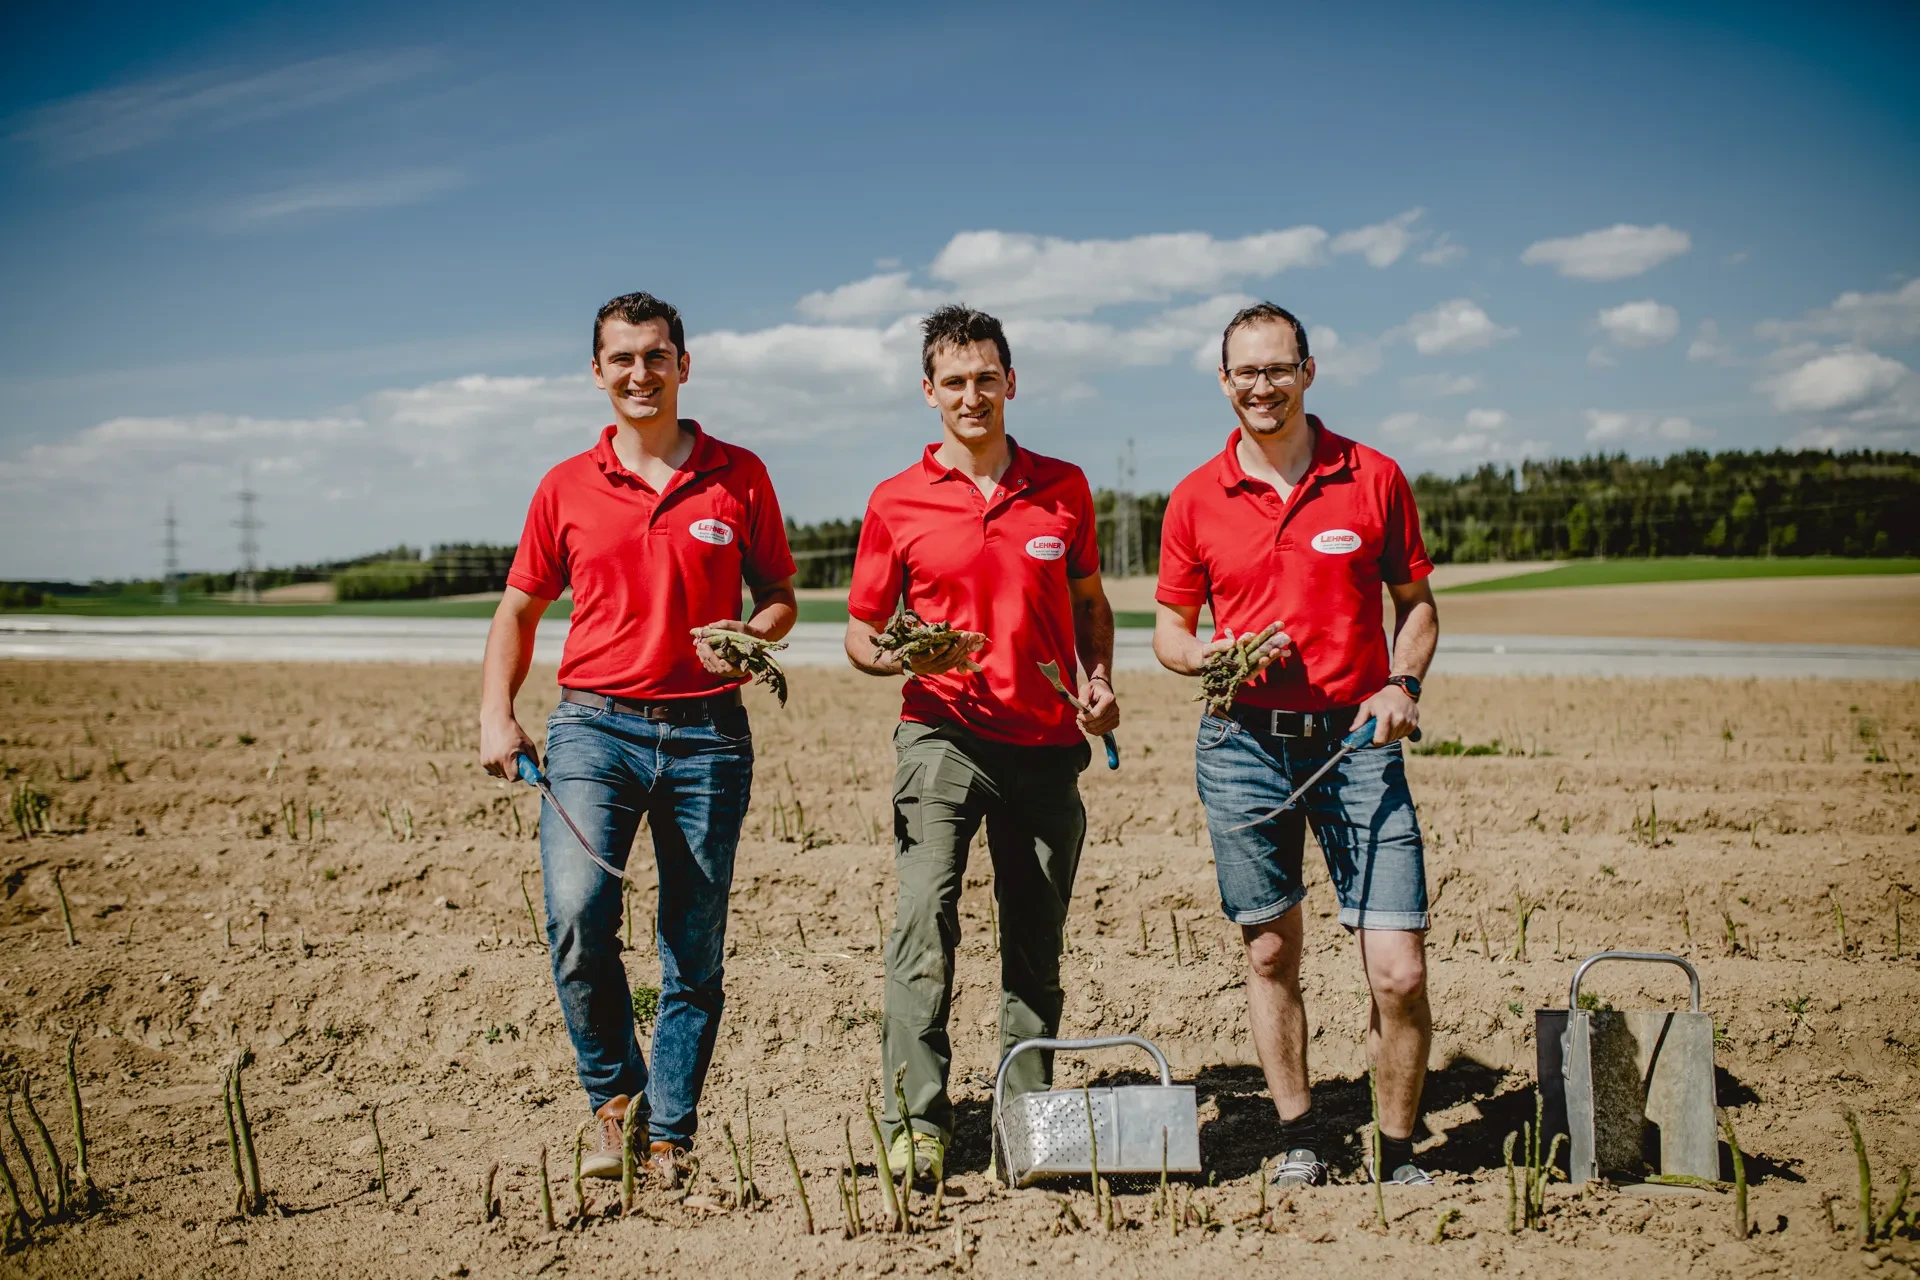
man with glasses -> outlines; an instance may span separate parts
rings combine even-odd
[[[594,847],[589,854],[550,805],[542,804],[540,840],[551,969],[582,1084],[600,1129],[600,1146],[582,1161],[586,1177],[621,1176],[624,1122],[647,1141],[643,1167],[659,1184],[678,1185],[697,1126],[697,1109],[722,1014],[725,929],[735,850],[749,799],[754,750],[738,670],[692,631],[732,630],[776,640],[795,622],[794,569],[777,500],[761,460],[677,416],[677,393],[691,366],[677,309],[644,292],[608,301],[594,319],[591,369],[615,416],[592,449],[556,465],[538,485],[487,643],[483,668],[480,756],[488,773],[512,779],[517,755],[539,758],[512,705],[532,660],[536,622],[563,590],[572,588],[571,624],[559,669],[560,701],[548,722],[545,769],[556,798]],[[621,957],[622,880],[600,864],[624,870],[641,821],[651,825],[659,888],[656,943],[662,969],[650,1074],[637,1043],[631,995]],[[751,615],[740,622],[743,579],[754,597]]]
[[[1263,302],[1235,314],[1223,333],[1219,382],[1239,421],[1221,453],[1178,484],[1165,511],[1157,588],[1156,657],[1176,674],[1198,675],[1208,658],[1250,634],[1268,633],[1254,654],[1260,673],[1238,690],[1226,714],[1206,713],[1198,731],[1196,780],[1209,822],[1223,911],[1241,927],[1247,954],[1249,1021],[1278,1118],[1283,1161],[1273,1181],[1288,1188],[1326,1180],[1307,1073],[1307,1022],[1300,985],[1304,837],[1310,824],[1326,859],[1341,924],[1354,934],[1371,995],[1368,1048],[1376,1073],[1383,1155],[1374,1176],[1413,1186],[1432,1182],[1412,1159],[1431,1033],[1423,940],[1429,924],[1421,832],[1405,776],[1400,740],[1417,726],[1421,684],[1438,640],[1437,611],[1425,579],[1431,571],[1410,486],[1393,460],[1330,431],[1303,407],[1315,370],[1301,322],[1279,306]],[[1376,722],[1371,745],[1352,752],[1286,812],[1271,813],[1336,752],[1342,737],[1371,718]],[[1396,620],[1391,655],[1383,632],[1382,584],[1394,601]],[[1214,637],[1202,642],[1196,628],[1203,604],[1212,610]]]
[[[845,648],[854,667],[879,677],[906,674],[893,805],[898,898],[896,927],[886,945],[882,1055],[892,1167],[927,1176],[951,1139],[954,1116],[947,1085],[952,1054],[948,1032],[960,896],[971,842],[984,820],[1000,921],[1001,1053],[1022,1039],[1056,1035],[1063,1002],[1059,971],[1064,927],[1086,826],[1076,779],[1091,757],[1084,735],[1111,732],[1120,721],[1112,684],[1113,616],[1102,588],[1091,491],[1079,467],[1022,449],[1006,432],[1003,413],[1016,388],[1009,346],[997,319],[966,307],[948,305],[923,323],[923,394],[940,415],[941,435],[910,468],[875,488],[862,525],[849,597]],[[875,637],[901,604],[930,622],[949,622],[958,635],[942,648],[907,659],[876,649]],[[1007,1077],[1014,1092],[1045,1088],[1052,1077],[1050,1052],[1016,1057]],[[1071,672],[1081,666],[1079,713],[1050,683],[1040,663]],[[891,1085],[901,1069],[911,1132]]]

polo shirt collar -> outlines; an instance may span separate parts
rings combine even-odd
[[[1302,479],[1302,484],[1313,478],[1334,473],[1351,467],[1351,441],[1328,430],[1317,416],[1308,414],[1307,421],[1314,434],[1314,451],[1311,465]],[[1230,490],[1241,484],[1260,484],[1247,476],[1238,458],[1237,449],[1242,433],[1237,424],[1218,459],[1217,477],[1223,488]]]
[[[1009,448],[1009,461],[1007,469],[1000,480],[998,496],[1013,493],[1025,488],[1029,482],[1031,469],[1028,456],[1012,436],[1006,438]],[[922,471],[929,485],[952,479],[964,479],[958,471],[942,463],[936,455],[941,442],[927,444],[923,452]]]
[[[730,462],[725,446],[705,433],[696,420],[681,419],[678,424],[695,436],[693,448],[686,462],[676,469],[676,479],[669,482],[669,488],[679,487],[681,475],[694,476],[722,469]],[[618,426],[610,424],[604,428],[590,455],[602,472],[610,477],[649,487],[645,481],[622,464],[611,443]]]

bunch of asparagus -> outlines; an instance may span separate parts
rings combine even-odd
[[[1271,624],[1262,630],[1237,637],[1229,647],[1210,656],[1201,668],[1202,693],[1193,700],[1205,700],[1208,710],[1224,716],[1230,708],[1237,690],[1261,671],[1257,650],[1278,631],[1278,624]]]
[[[914,656],[939,650],[965,635],[946,622],[928,623],[913,610],[907,609],[894,617],[885,628],[872,637],[877,652],[891,654],[900,659],[904,668]],[[978,666],[970,661],[961,669],[980,670]],[[913,674],[909,666],[906,672],[911,679]]]
[[[742,632],[724,629],[700,627],[691,630],[695,640],[705,640],[716,655],[749,674],[755,681],[770,686],[783,708],[788,698],[787,680],[783,669],[772,654],[787,647],[786,641],[769,641]]]

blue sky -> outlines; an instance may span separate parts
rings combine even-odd
[[[352,554],[401,541],[513,540],[540,472],[590,443],[607,409],[584,375],[591,313],[608,295],[646,287],[683,308],[694,359],[685,410],[767,458],[788,511],[801,519],[857,515],[872,484],[908,463],[938,426],[918,396],[914,314],[954,296],[1006,317],[1022,382],[1009,421],[1025,444],[1081,462],[1100,486],[1131,437],[1143,488],[1164,489],[1220,447],[1232,418],[1205,368],[1223,318],[1248,297],[1271,297],[1303,315],[1322,367],[1309,407],[1418,472],[1544,455],[1800,444],[1913,448],[1920,437],[1920,12],[1909,6],[1642,5],[1028,6],[373,6],[315,6],[73,7],[0,24],[0,578],[152,575],[166,501],[177,504],[188,565],[231,567],[242,470],[262,496],[264,558],[276,563]]]

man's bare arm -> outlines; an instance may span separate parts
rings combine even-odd
[[[514,777],[513,757],[518,754],[537,755],[534,745],[515,718],[514,701],[531,664],[538,621],[552,601],[535,597],[510,585],[505,591],[491,623],[483,660],[480,718],[480,754],[485,770],[494,777]]]
[[[895,654],[878,650],[873,641],[882,629],[865,620],[850,615],[844,642],[845,651],[851,664],[860,671],[877,676],[900,676],[910,668]],[[985,637],[978,633],[960,631],[954,633],[954,639],[943,646],[914,656],[910,664],[911,673],[918,675],[935,675],[963,666],[984,643]]]
[[[1427,581],[1388,585],[1387,589],[1394,602],[1396,616],[1391,671],[1424,679],[1436,648],[1438,635],[1437,608]],[[1410,734],[1419,722],[1418,704],[1397,685],[1387,685],[1367,699],[1357,710],[1353,724],[1356,728],[1370,717],[1377,719],[1374,744],[1384,745]]]
[[[1101,576],[1097,571],[1083,578],[1069,580],[1077,655],[1086,678],[1079,685],[1081,700],[1088,708],[1077,717],[1083,732],[1094,735],[1110,732],[1119,725],[1120,713],[1111,680],[1114,639],[1114,620],[1112,608],[1105,595]]]
[[[740,632],[765,640],[779,640],[789,632],[797,619],[797,602],[790,577],[751,589],[754,606],[748,619],[741,621],[726,619],[710,624],[702,630]],[[716,652],[704,638],[695,638],[694,647],[703,668],[710,673],[727,677],[744,677],[746,673]]]
[[[1200,606],[1172,606],[1156,601],[1156,621],[1153,642],[1155,656],[1167,670],[1187,676],[1198,676],[1208,658],[1231,647],[1234,642],[1231,631],[1216,640],[1202,642],[1197,635]],[[1270,628],[1270,633],[1255,652],[1255,672],[1264,670],[1275,661],[1290,657],[1293,643],[1277,619]]]

